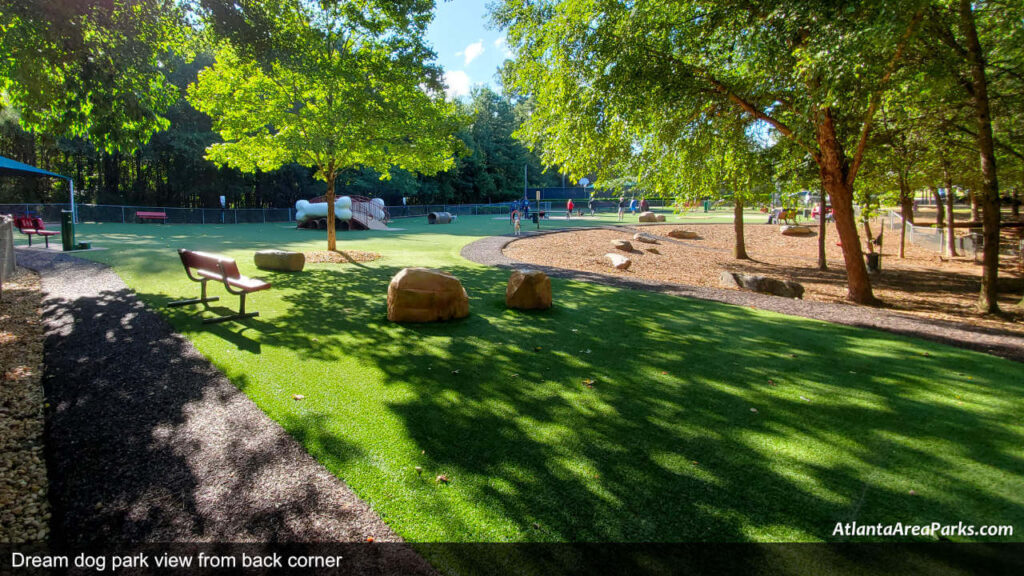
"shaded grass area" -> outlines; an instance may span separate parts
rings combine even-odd
[[[917,340],[727,305],[553,279],[556,307],[548,312],[517,312],[504,309],[506,272],[469,263],[457,256],[463,245],[482,235],[507,232],[507,221],[464,217],[449,227],[399,219],[400,231],[340,233],[339,248],[378,251],[384,258],[367,264],[310,265],[300,274],[261,272],[252,267],[251,252],[262,248],[319,249],[325,233],[297,230],[285,225],[188,226],[86,225],[79,232],[109,250],[81,255],[112,264],[123,278],[323,464],[346,481],[404,538],[414,541],[642,542],[843,540],[832,536],[836,522],[1013,524],[1024,522],[1024,383],[1017,363]],[[198,317],[238,303],[218,287],[213,311],[163,308],[168,301],[199,292],[184,276],[174,248],[207,249],[236,257],[243,273],[268,279],[275,288],[252,296],[249,305],[262,316],[239,323],[203,326]],[[386,284],[403,266],[439,266],[459,276],[471,297],[471,316],[463,321],[429,325],[395,325],[386,320]],[[569,225],[594,225],[574,218]],[[451,482],[434,482],[443,473]]]

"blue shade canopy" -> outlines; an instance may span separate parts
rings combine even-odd
[[[42,176],[53,177],[70,180],[68,177],[40,169],[27,164],[23,163],[4,157],[0,156],[0,176],[15,176],[19,175],[30,176]]]

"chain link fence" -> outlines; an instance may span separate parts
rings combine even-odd
[[[77,204],[75,208],[78,222],[93,223],[137,223],[145,221],[137,217],[137,212],[161,212],[167,215],[166,223],[181,224],[225,224],[295,222],[295,212],[293,208],[235,209],[182,208],[143,206]],[[451,204],[392,206],[386,207],[391,218],[423,217],[432,212],[448,212],[454,215],[507,215],[511,212],[510,203],[496,204]],[[61,211],[70,209],[70,204],[64,203],[52,204],[21,203],[17,204],[0,204],[0,214],[22,215],[39,217],[48,222],[59,222]]]
[[[919,226],[904,221],[902,217],[898,212],[890,210],[885,217],[889,230],[893,233],[893,237],[897,239],[901,225],[906,226],[907,234],[907,241],[913,244],[941,254],[946,254],[946,227],[930,226]],[[960,254],[973,255],[977,258],[982,253],[983,243],[983,237],[979,230],[972,230],[968,235],[955,236],[955,247]]]

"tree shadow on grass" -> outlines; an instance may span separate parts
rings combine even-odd
[[[264,338],[264,345],[298,349],[319,359],[336,360],[347,354],[386,376],[383,385],[411,392],[385,404],[425,455],[408,463],[451,476],[450,497],[439,498],[432,487],[398,484],[417,495],[418,516],[391,519],[413,539],[424,521],[449,538],[560,542],[743,542],[757,540],[832,540],[835,523],[956,522],[969,517],[976,523],[1019,524],[1024,518],[1020,471],[1024,463],[1015,448],[1024,438],[1012,419],[1020,408],[1021,383],[1013,378],[1015,365],[891,335],[766,314],[743,308],[555,280],[555,309],[525,314],[504,309],[505,271],[468,266],[447,268],[462,280],[471,298],[471,317],[450,324],[396,325],[385,320],[386,285],[398,268],[381,266],[352,273],[321,269],[277,281],[291,310],[288,329]],[[978,383],[948,376],[957,369],[976,375]],[[363,485],[356,488],[372,496],[391,490]]]
[[[116,290],[88,297],[47,297],[43,314],[49,326],[45,344],[46,368],[43,380],[48,404],[46,434],[54,549],[65,547],[126,550],[145,542],[251,542],[264,544],[329,540],[363,540],[363,529],[382,529],[371,525],[338,492],[336,480],[313,461],[297,443],[268,418],[159,317],[147,310],[129,290]],[[286,423],[306,445],[321,445],[337,458],[361,458],[361,449],[335,437],[316,437],[317,422],[315,418]],[[244,377],[235,382],[244,389],[247,385]]]

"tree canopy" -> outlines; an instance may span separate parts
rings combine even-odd
[[[217,163],[249,172],[273,170],[292,162],[316,168],[316,176],[327,182],[328,212],[328,248],[335,249],[334,214],[335,180],[340,170],[363,167],[375,170],[386,178],[393,167],[430,174],[452,167],[457,123],[453,105],[445,100],[438,67],[427,64],[432,54],[422,41],[425,21],[414,13],[404,18],[354,11],[349,4],[314,6],[295,0],[261,4],[253,12],[262,17],[273,7],[271,47],[264,46],[259,40],[238,42],[231,36],[217,52],[215,65],[201,72],[196,83],[189,88],[189,102],[213,119],[213,127],[224,140],[207,148],[207,157]],[[422,10],[428,3],[410,3],[409,10]]]

